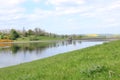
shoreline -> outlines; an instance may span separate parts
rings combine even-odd
[[[52,42],[65,41],[70,41],[68,40],[39,40],[37,41],[19,41],[7,42],[0,42],[0,44],[4,44],[3,43],[5,44],[10,43],[32,43],[45,42]],[[99,39],[96,38],[92,39],[94,38],[90,38],[84,39],[86,38],[82,39],[72,39],[75,40],[86,41],[90,42],[89,41],[91,42],[96,41],[94,42],[99,41],[111,41],[120,40],[120,39],[109,38],[105,39],[106,38],[102,39],[97,38]]]
[[[7,42],[0,42],[0,44],[3,43],[31,43],[44,42],[54,42],[61,41],[65,41],[63,40],[41,40],[37,41],[19,41]]]

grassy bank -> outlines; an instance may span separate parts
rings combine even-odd
[[[65,38],[58,37],[54,37],[42,36],[36,36],[38,37],[34,36],[28,36],[30,37],[26,37],[16,38],[18,39],[13,42],[17,42],[28,41],[42,41],[55,40],[63,40]]]
[[[104,43],[103,45],[99,45],[87,48],[80,50],[69,52],[64,54],[60,54],[55,56],[40,60],[35,61],[28,63],[21,64],[16,66],[5,68],[1,68],[0,71],[0,80],[119,80],[120,78],[120,41],[115,41],[108,43]]]

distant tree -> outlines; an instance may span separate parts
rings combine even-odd
[[[44,36],[48,33],[43,30],[39,28],[35,28],[34,31],[35,35],[38,36]]]
[[[28,33],[29,37],[30,35],[34,35],[34,30],[33,32],[30,28],[28,31]]]
[[[20,37],[20,36],[16,30],[12,29],[11,28],[10,35],[10,39],[15,40]]]
[[[35,28],[34,31],[36,36],[40,35],[39,34],[39,28]]]
[[[4,35],[2,33],[0,36],[0,39],[4,39]]]
[[[28,33],[26,31],[24,34],[24,37],[27,37],[28,35]]]
[[[27,33],[24,27],[23,28],[22,33],[23,37],[27,37]]]

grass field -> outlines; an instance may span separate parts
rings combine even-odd
[[[36,36],[38,37],[34,36],[29,36],[31,37],[23,37],[19,38],[16,40],[15,41],[15,42],[28,41],[43,41],[48,40],[46,41],[51,40],[61,40],[65,38],[58,37],[54,37],[42,36]]]
[[[114,42],[105,43],[101,45],[98,45],[91,47],[83,49],[70,52],[68,52],[64,54],[60,54],[55,56],[40,60],[35,61],[28,63],[21,64],[19,65],[6,68],[1,68],[0,71],[0,80],[120,80],[120,41],[112,41]]]

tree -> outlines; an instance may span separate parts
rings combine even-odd
[[[34,35],[34,30],[33,32],[30,28],[28,31],[28,33],[29,37],[30,35]]]
[[[0,39],[3,39],[4,37],[4,35],[2,33],[0,36]]]
[[[15,40],[21,36],[17,33],[17,31],[13,29],[12,29],[10,32],[10,39]]]
[[[23,26],[23,30],[22,33],[23,37],[27,37],[27,32]]]
[[[35,28],[34,31],[35,35],[38,36],[44,36],[48,33],[43,30],[39,28]]]

